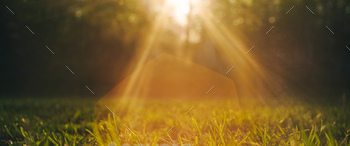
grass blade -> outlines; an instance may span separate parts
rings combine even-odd
[[[236,145],[239,145],[243,144],[248,137],[249,137],[250,133],[249,133]]]
[[[4,125],[5,128],[8,134],[13,138],[14,138],[11,133],[9,129],[8,129],[6,125]]]
[[[49,136],[48,137],[49,141],[55,145],[57,146],[59,144]]]

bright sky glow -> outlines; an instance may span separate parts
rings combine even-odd
[[[186,25],[187,23],[187,16],[190,11],[190,0],[166,0],[166,4],[171,8],[171,14],[178,23],[182,25]]]

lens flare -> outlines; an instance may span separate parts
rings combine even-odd
[[[166,4],[169,8],[170,7],[171,14],[170,14],[175,20],[177,22],[182,25],[186,25],[187,23],[187,15],[189,14],[190,10],[190,1],[188,0],[166,0]]]
[[[144,40],[138,44],[134,58],[130,63],[130,68],[129,76],[114,88],[99,101],[102,106],[101,112],[106,110],[105,106],[109,106],[110,110],[116,113],[120,116],[127,114],[129,111],[140,110],[142,106],[141,96],[149,98],[165,95],[168,97],[183,95],[189,99],[197,96],[191,92],[198,91],[204,95],[212,86],[216,86],[207,97],[211,97],[213,95],[212,99],[227,97],[235,101],[235,107],[241,107],[241,101],[250,98],[260,99],[258,101],[265,102],[261,95],[266,95],[270,92],[267,88],[271,80],[265,69],[261,67],[255,58],[252,52],[248,55],[246,53],[251,47],[246,45],[242,39],[245,37],[234,33],[230,32],[227,26],[218,22],[213,12],[205,8],[204,5],[192,12],[191,7],[193,1],[179,0],[167,0],[156,15],[155,20]],[[208,47],[217,52],[217,55],[213,54],[214,58],[219,58],[223,60],[223,66],[227,66],[226,70],[222,73],[216,70],[215,73],[204,68],[194,64],[196,53],[182,45],[172,47],[172,55],[182,53],[177,53],[183,51],[184,56],[179,55],[179,59],[173,59],[176,57],[164,56],[160,56],[160,52],[158,48],[162,47],[161,42],[164,36],[163,28],[169,27],[168,16],[171,11],[178,23],[184,23],[189,20],[187,15],[196,14],[192,17],[200,20],[203,31],[207,34],[209,41],[214,43],[216,47]],[[232,66],[233,64],[236,69],[229,74],[225,74]],[[159,56],[157,65],[150,65],[152,61],[157,60],[155,56]],[[198,47],[199,51],[203,52],[203,47]],[[169,10],[169,5],[174,9]],[[187,27],[189,31],[192,27]],[[196,5],[196,8],[200,6]]]

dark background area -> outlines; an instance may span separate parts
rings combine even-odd
[[[1,97],[19,97],[23,96],[50,97],[69,96],[74,97],[101,97],[111,89],[126,76],[125,70],[132,58],[138,43],[142,42],[143,38],[154,21],[154,13],[148,11],[147,2],[140,0],[101,0],[97,1],[87,0],[62,0],[58,1],[36,0],[26,0],[14,1],[6,0],[1,2],[0,15],[0,69],[0,89]],[[211,8],[217,19],[228,27],[232,33],[244,34],[246,43],[257,46],[251,53],[263,67],[287,84],[283,90],[292,95],[306,95],[310,97],[332,99],[339,98],[345,93],[350,93],[350,51],[346,46],[350,47],[350,1],[344,0],[329,1],[325,0],[294,1],[290,0],[284,1],[280,0],[272,1],[264,0],[251,2],[243,0],[219,0],[211,3]],[[171,37],[164,40],[164,44],[168,44],[172,41]],[[273,26],[275,26],[268,36],[264,34]],[[88,86],[97,94],[93,95],[85,86]],[[49,47],[55,54],[53,55],[45,46]],[[6,7],[7,5],[15,14],[11,13]],[[35,34],[31,33],[26,27],[27,25]],[[331,33],[326,27],[327,25],[335,34]],[[67,65],[75,74],[71,73],[66,67]],[[205,39],[197,43],[205,44]],[[286,12],[295,6],[287,15]],[[306,6],[312,10],[314,14],[309,11]]]
[[[92,96],[86,85],[99,96],[104,94],[115,85],[119,81],[122,70],[127,64],[128,59],[131,57],[138,33],[142,32],[143,25],[147,25],[147,21],[142,18],[142,14],[135,8],[129,8],[114,1],[95,2],[89,1],[23,1],[2,1],[1,18],[1,42],[2,46],[1,61],[1,92],[3,97],[14,96],[84,96]],[[129,23],[123,15],[125,11],[132,13],[138,13],[140,23]],[[13,15],[5,6],[7,5],[15,14]],[[35,34],[34,36],[25,26],[28,26]],[[48,46],[55,54],[54,55],[44,46]],[[75,74],[74,76],[66,67],[67,65]],[[80,11],[84,11],[84,15],[80,16]],[[134,28],[134,32],[129,30]]]

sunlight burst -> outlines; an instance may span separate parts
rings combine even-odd
[[[170,8],[172,14],[170,14],[174,17],[175,21],[182,25],[186,25],[187,23],[187,17],[190,12],[191,7],[190,4],[190,0],[166,0],[166,3]]]

